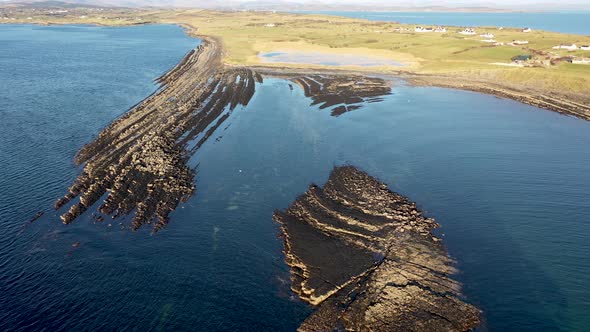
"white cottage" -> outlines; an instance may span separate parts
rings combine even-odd
[[[525,40],[513,40],[512,43],[512,45],[524,45],[529,44],[529,41]]]
[[[553,49],[564,49],[570,51],[577,50],[578,48],[576,44],[571,44],[569,45],[565,44],[561,44],[563,45],[554,46]]]

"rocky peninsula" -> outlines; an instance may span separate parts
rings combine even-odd
[[[75,162],[84,166],[83,172],[69,188],[67,193],[55,203],[54,208],[63,212],[60,217],[65,224],[71,223],[97,203],[94,214],[96,221],[103,221],[108,216],[115,218],[132,214],[131,228],[135,230],[146,224],[153,224],[153,230],[157,231],[169,223],[169,214],[182,202],[187,200],[196,190],[194,176],[195,170],[186,165],[189,160],[207,140],[228,118],[239,105],[247,105],[254,94],[256,83],[262,83],[263,77],[252,68],[227,66],[222,63],[223,49],[221,41],[216,38],[201,37],[203,42],[198,48],[191,50],[177,66],[156,80],[162,85],[159,90],[134,107],[102,131],[95,140],[83,147],[75,157]],[[391,89],[385,79],[356,75],[304,75],[290,77],[292,82],[302,87],[305,94],[323,109],[331,108],[332,115],[336,116],[360,108],[362,103],[380,101],[381,97],[390,93]]]
[[[386,185],[352,166],[335,167],[324,187],[313,185],[286,210],[275,212],[274,219],[281,225],[285,246],[286,263],[291,267],[292,289],[304,300],[317,307],[316,311],[304,321],[298,330],[305,331],[469,331],[480,324],[480,310],[462,300],[459,283],[451,278],[455,271],[453,264],[440,240],[431,233],[438,225],[433,219],[424,217],[413,202],[389,190]]]
[[[176,67],[157,80],[163,86],[154,94],[133,108],[102,131],[95,140],[83,147],[75,158],[76,163],[85,165],[82,173],[70,187],[67,194],[55,203],[55,209],[68,208],[60,217],[65,224],[70,223],[96,203],[103,200],[98,209],[102,214],[116,217],[134,212],[131,228],[136,229],[145,224],[152,224],[155,232],[168,223],[168,214],[195,192],[194,171],[186,165],[188,160],[239,105],[246,105],[254,93],[256,82],[262,82],[262,77],[249,69],[224,68],[221,64],[222,49],[219,42],[213,38],[202,38],[203,42],[197,49],[190,51]],[[98,220],[104,220],[103,216],[97,216]]]

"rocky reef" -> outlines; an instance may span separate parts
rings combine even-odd
[[[274,219],[281,225],[285,246],[286,261],[291,268],[292,288],[302,299],[317,307],[316,311],[301,324],[299,331],[469,331],[480,324],[480,310],[462,300],[459,283],[451,278],[455,271],[453,264],[440,240],[430,232],[439,225],[433,219],[424,217],[412,202],[388,189],[386,185],[354,167],[335,167],[323,189],[314,184],[286,210],[275,212]]]
[[[336,116],[361,108],[363,103],[369,103],[382,101],[382,97],[391,93],[391,87],[385,79],[355,75],[308,75],[291,78],[291,81],[302,87],[306,96],[313,99],[312,105],[320,104],[320,109],[331,108],[331,115]]]
[[[55,203],[55,210],[68,208],[60,217],[65,224],[70,223],[96,203],[102,201],[98,209],[103,214],[115,217],[135,213],[130,226],[135,230],[145,224],[154,224],[153,229],[157,231],[167,224],[169,213],[195,192],[194,170],[187,166],[188,160],[225,120],[238,105],[246,105],[254,94],[256,82],[262,82],[262,77],[251,70],[243,68],[226,68],[221,65],[222,52],[219,41],[205,37],[199,48],[190,52],[177,66],[157,80],[162,86],[157,92],[133,108],[102,131],[96,139],[82,148],[75,158],[76,163],[84,165],[83,172],[70,187],[66,195]]]

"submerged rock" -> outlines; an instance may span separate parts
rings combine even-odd
[[[468,331],[480,324],[480,310],[461,300],[460,284],[451,277],[455,272],[453,262],[439,240],[430,232],[439,225],[432,219],[424,217],[412,202],[388,189],[386,185],[352,166],[336,167],[323,188],[313,185],[286,210],[276,212],[274,218],[281,226],[285,244],[286,261],[291,268],[292,288],[302,299],[318,308],[300,327],[300,331]]]

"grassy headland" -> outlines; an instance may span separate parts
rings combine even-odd
[[[186,26],[191,34],[220,37],[224,48],[224,64],[232,66],[245,66],[288,69],[342,70],[401,75],[418,84],[454,87],[496,94],[583,118],[590,119],[590,65],[569,63],[566,58],[590,57],[590,51],[554,50],[554,46],[564,44],[590,45],[590,36],[573,35],[543,31],[522,32],[522,27],[477,27],[475,36],[460,35],[461,28],[448,27],[445,33],[430,32],[426,33],[414,32],[415,25],[400,24],[392,22],[378,22],[332,16],[262,12],[226,12],[202,10],[115,10],[79,9],[75,14],[49,15],[47,11],[38,9],[34,12],[22,11],[7,19],[0,14],[0,22],[54,24],[76,23],[110,25],[122,25],[152,23],[171,23]],[[394,60],[406,66],[354,67],[330,67],[321,65],[268,63],[261,60],[258,54],[275,51],[320,52],[334,55],[345,54],[369,56]],[[531,55],[532,59],[516,66],[510,59],[520,55]],[[504,45],[483,42],[482,33],[492,33],[494,40]],[[525,45],[509,45],[513,40],[527,40]]]

